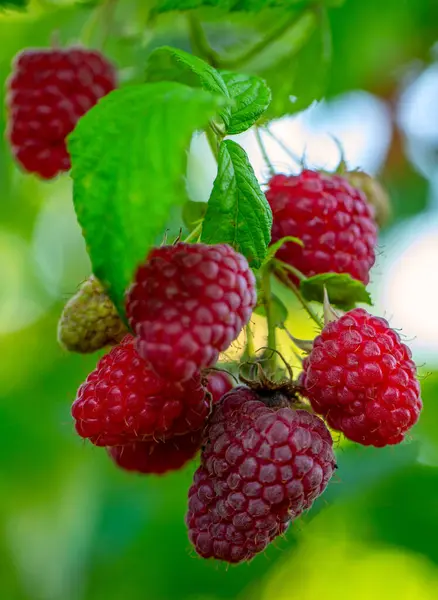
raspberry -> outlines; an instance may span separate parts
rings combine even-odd
[[[255,280],[245,258],[227,245],[211,245],[178,243],[172,246],[163,246],[152,250],[145,264],[138,269],[133,286],[127,296],[127,312],[131,327],[137,336],[137,348],[139,353],[160,376],[176,381],[188,381],[198,370],[214,365],[220,352],[226,350],[249,320],[256,301]]]
[[[217,404],[221,400],[222,396],[233,388],[233,384],[229,375],[222,371],[211,371],[207,376],[207,389],[212,394],[212,400],[213,404]]]
[[[127,335],[119,345],[115,347],[99,361],[96,368],[79,388],[72,410],[77,433],[98,446],[109,446],[126,444],[132,442],[165,439],[200,429],[204,424],[210,410],[210,395],[202,385],[200,375],[195,375],[183,385],[166,381],[155,374],[150,367],[136,352],[133,336]]]
[[[178,436],[165,441],[158,441],[136,442],[128,445],[111,447],[107,449],[110,456],[119,467],[127,471],[132,471],[145,474],[162,474],[169,471],[178,470],[191,460],[197,453],[201,447],[202,429],[200,431]]]
[[[96,104],[98,100],[116,87],[116,79],[114,67],[98,52],[77,48],[62,49],[28,49],[18,54],[14,62],[12,74],[8,82],[7,104],[9,111],[8,137],[12,147],[12,152],[25,171],[36,173],[42,178],[51,179],[60,172],[70,170],[70,160],[66,146],[66,137],[74,128],[80,117]]]
[[[380,447],[401,442],[407,432],[417,421],[422,407],[419,384],[416,375],[416,370],[409,348],[401,342],[398,334],[390,328],[386,320],[372,315],[359,308],[348,312],[338,320],[326,325],[319,336],[315,339],[313,349],[304,361],[301,382],[314,410],[325,417],[332,428],[341,431],[348,439],[362,444]]]
[[[70,351],[82,353],[91,353],[107,346],[119,343],[128,332],[126,327],[121,320],[114,305],[106,294],[101,282],[92,276],[83,283],[78,291],[65,306],[58,327],[58,339],[61,345]]]
[[[324,491],[335,467],[331,436],[322,420],[304,410],[295,410],[289,407],[271,408],[265,405],[265,397],[241,385],[225,395],[215,409],[205,434],[206,444],[201,456],[201,465],[195,474],[194,481],[189,493],[189,506],[186,518],[190,539],[198,554],[206,558],[212,557],[232,563],[251,559],[279,535],[285,532],[290,522],[311,506],[314,500]]]
[[[350,274],[354,279],[362,281],[366,285],[369,281],[369,272],[375,261],[375,248],[377,240],[377,227],[373,217],[373,209],[362,192],[350,185],[347,180],[337,175],[327,175],[305,169],[299,176],[276,175],[269,181],[269,189],[266,194],[273,213],[272,244],[286,236],[298,237],[304,243],[304,247],[290,242],[283,245],[276,255],[279,259],[293,266],[307,276],[331,272]]]

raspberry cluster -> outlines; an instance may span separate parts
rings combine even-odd
[[[206,367],[213,367],[221,350],[225,350],[248,321],[256,301],[254,277],[245,258],[226,245],[178,244],[154,249],[136,274],[134,285],[127,295],[126,303],[131,326],[137,337],[129,333],[99,361],[96,368],[79,388],[72,410],[77,433],[97,446],[105,447],[116,464],[125,470],[159,474],[180,468],[200,450],[205,426],[212,407],[232,386],[229,375],[217,370],[204,371]],[[102,332],[106,332],[105,343],[114,343],[114,331],[123,331],[119,321],[113,323],[114,309],[98,281],[91,277],[77,297],[67,305],[60,326],[63,341],[82,338],[81,352],[87,339],[94,350],[102,345]],[[166,347],[166,363],[160,360],[160,349],[154,346],[158,338]],[[197,340],[199,351],[191,352],[187,339]],[[209,344],[208,353],[202,352],[201,340]],[[175,304],[172,312],[170,300]]]
[[[42,179],[51,179],[59,173],[70,169],[70,159],[66,146],[66,138],[73,130],[80,117],[96,104],[99,99],[116,88],[116,76],[114,68],[99,52],[74,47],[65,49],[28,49],[18,54],[13,65],[13,71],[8,81],[7,102],[9,115],[8,136],[14,157],[25,171],[38,174]]]

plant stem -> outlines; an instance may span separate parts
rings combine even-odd
[[[294,294],[300,303],[317,326],[322,329],[324,325],[321,319],[302,295],[298,287],[292,282],[290,280],[285,270],[281,268],[276,269],[275,273],[285,286],[289,288]]]
[[[255,355],[255,353],[254,336],[252,331],[251,324],[252,323],[248,323],[245,328],[246,334],[246,353],[249,359]]]
[[[201,234],[202,230],[202,222],[201,222],[194,228],[184,240],[184,243],[188,243],[195,239],[199,238]]]
[[[307,279],[307,277],[297,269],[293,266],[278,259],[274,258],[273,261],[274,265],[293,274],[299,281],[303,281]]]
[[[220,60],[219,56],[211,47],[201,24],[193,13],[188,13],[188,20],[190,39],[191,44],[194,54],[198,55],[215,68],[219,66]]]
[[[255,126],[255,135],[262,154],[264,160],[267,165],[268,168],[271,176],[275,175],[275,171],[267,153],[267,151],[263,141],[259,127]]]
[[[292,152],[284,142],[275,136],[270,129],[266,126],[265,125],[264,129],[269,136],[276,142],[289,157],[301,167],[303,166],[303,160],[301,159]]]
[[[232,58],[223,58],[217,57],[219,66],[224,69],[234,69],[244,64],[255,57],[272,43],[278,40],[292,25],[299,26],[301,21],[307,18],[307,17],[310,12],[314,12],[314,8],[304,8],[297,14],[295,13],[291,19],[287,19],[278,27],[269,32],[261,41],[255,44],[250,48],[239,56]]]
[[[272,304],[271,281],[270,282],[271,272],[269,265],[264,268],[262,275],[262,284],[264,305],[266,314],[268,331],[267,342],[268,348],[273,351],[272,355],[269,359],[269,367],[275,374],[276,364],[276,342],[276,324],[273,317],[272,310]]]
[[[210,148],[217,162],[219,154],[218,140],[216,135],[211,126],[208,126],[205,131]]]

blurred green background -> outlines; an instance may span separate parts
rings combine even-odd
[[[438,598],[438,322],[436,306],[438,279],[438,3],[434,0],[347,0],[327,12],[333,36],[333,56],[325,102],[301,114],[272,123],[272,131],[315,166],[334,166],[338,153],[332,134],[342,142],[349,165],[378,172],[392,194],[393,219],[382,232],[372,288],[376,303],[374,310],[384,315],[410,339],[421,374],[425,409],[420,423],[401,447],[377,450],[336,442],[340,468],[325,494],[305,517],[291,526],[288,534],[250,564],[232,568],[197,558],[189,547],[184,524],[187,492],[195,464],[172,476],[143,478],[116,471],[104,452],[75,437],[69,411],[77,387],[96,363],[96,357],[69,355],[56,344],[56,325],[63,305],[91,270],[71,204],[71,184],[68,175],[48,184],[21,173],[13,164],[4,136],[6,112],[0,111],[0,437],[3,449],[0,461],[0,599],[5,600],[238,600],[391,599],[431,600]],[[139,80],[148,50],[163,43],[189,48],[185,17],[169,13],[149,21],[149,1],[121,0],[116,5],[110,32],[105,31],[109,2],[31,1],[26,12],[0,12],[0,101],[4,107],[4,86],[14,54],[27,46],[48,46],[52,30],[58,30],[62,43],[101,44],[105,35],[105,51],[120,67],[122,81]],[[208,11],[200,14],[211,39],[220,48],[236,42],[236,30],[245,39],[262,25],[251,17],[224,18]],[[308,93],[308,105],[319,83],[322,57],[308,53],[304,78],[296,74],[296,58],[281,58],[282,82],[293,72],[299,95]],[[211,163],[202,164],[202,139],[194,143],[189,172],[189,187],[198,201],[205,198],[212,175]],[[315,333],[303,313],[285,296],[290,313],[289,322],[299,337]],[[242,137],[262,183],[267,173],[250,133]],[[265,139],[272,160],[279,169],[295,168],[272,140]]]

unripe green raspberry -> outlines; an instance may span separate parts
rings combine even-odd
[[[128,331],[118,314],[114,305],[106,293],[101,283],[92,274],[81,286],[79,290],[69,301],[65,306],[58,325],[58,342],[69,351],[83,353],[91,353],[107,346],[119,343]]]
[[[346,178],[347,178],[350,184],[364,192],[370,204],[374,206],[375,210],[375,217],[377,224],[381,227],[385,225],[389,220],[391,215],[391,208],[389,196],[379,181],[378,181],[366,173],[361,171],[353,171],[342,174]]]

